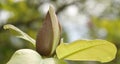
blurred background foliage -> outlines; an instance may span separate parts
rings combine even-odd
[[[86,61],[82,62],[84,61],[77,62],[69,61],[68,60],[69,64],[120,64],[120,22],[120,1],[118,0],[0,0],[0,64],[6,64],[6,63],[10,58],[15,51],[19,49],[28,48],[35,49],[33,48],[32,48],[31,44],[27,43],[24,42],[28,42],[17,38],[12,35],[14,34],[10,34],[9,31],[3,29],[3,25],[6,24],[12,24],[16,26],[28,34],[35,39],[36,37],[37,32],[40,28],[44,19],[44,18],[49,6],[49,4],[51,4],[55,7],[56,13],[61,24],[63,29],[63,33],[62,35],[65,41],[66,42],[70,42],[77,39],[104,39],[114,43],[117,47],[118,50],[116,58],[112,61],[107,63],[103,63]]]

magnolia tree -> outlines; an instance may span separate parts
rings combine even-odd
[[[8,64],[68,64],[64,61],[66,60],[79,61],[98,61],[103,63],[105,62],[109,62],[114,59],[116,54],[117,50],[114,44],[105,40],[98,40],[100,39],[92,40],[78,40],[71,43],[64,43],[62,39],[61,38],[61,27],[59,23],[56,15],[54,10],[52,6],[50,6],[42,27],[38,33],[37,38],[36,40],[35,40],[22,31],[16,27],[10,24],[4,25],[4,29],[8,29],[12,32],[16,33],[16,36],[25,40],[29,41],[36,49],[37,50],[27,49],[21,49],[16,51],[11,58],[7,63]]]

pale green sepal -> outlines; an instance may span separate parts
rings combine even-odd
[[[35,51],[30,49],[21,49],[17,51],[16,51],[8,62],[7,64],[42,64],[42,59],[40,55]]]
[[[78,40],[69,44],[63,43],[62,43],[57,47],[56,52],[57,56],[59,59],[63,59],[77,61],[97,61],[104,62],[108,62],[114,59],[116,55],[117,50],[114,44],[111,43],[107,41],[103,40]]]
[[[9,24],[6,25],[5,24],[3,28],[6,29],[10,29],[10,31],[14,31],[16,33],[15,36],[16,36],[23,39],[28,41],[34,45],[35,47],[35,40],[22,31],[13,25]]]
[[[53,31],[53,44],[51,54],[53,54],[55,50],[59,43],[61,34],[61,28],[59,24],[58,19],[55,13],[55,11],[52,5],[50,5],[49,8],[49,12],[51,20]]]

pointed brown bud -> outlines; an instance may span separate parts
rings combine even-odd
[[[55,13],[54,9],[50,6],[49,10],[47,14],[42,27],[38,33],[36,41],[36,48],[37,52],[41,54],[42,55],[46,56],[50,56],[54,54],[52,53],[55,53],[55,50],[59,43],[61,34],[61,29],[57,18]]]

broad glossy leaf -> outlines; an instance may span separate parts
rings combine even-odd
[[[104,62],[108,62],[114,59],[116,54],[117,50],[114,44],[111,43],[107,41],[103,40],[78,40],[74,42],[73,42],[69,44],[68,42],[68,44],[64,43],[62,43],[57,47],[56,52],[59,59],[73,60],[76,61],[97,61]]]
[[[60,38],[61,30],[59,23],[54,10],[52,6],[51,7],[50,5],[49,10],[47,14],[42,27],[38,33],[36,41],[36,50],[42,55],[46,56],[50,56],[54,54],[55,52],[55,50],[59,43]]]
[[[35,47],[35,40],[25,33],[13,25],[9,24],[5,25],[4,24],[4,29],[9,29],[11,32],[15,32],[13,34],[18,37],[28,41],[34,45]]]

